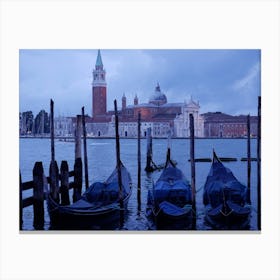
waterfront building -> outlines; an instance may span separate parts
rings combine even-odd
[[[34,126],[33,124],[32,134],[35,135],[40,135],[49,134],[50,132],[50,122],[48,113],[44,110],[41,110],[36,116],[34,120]]]
[[[204,136],[207,137],[230,138],[239,137],[247,137],[247,116],[243,115],[237,116],[228,115],[221,112],[209,112],[202,115],[204,119]],[[253,137],[257,136],[257,128],[258,116],[250,116],[250,126],[251,136]]]
[[[20,131],[20,135],[28,135],[32,134],[33,125],[34,119],[32,111],[28,111],[20,113]]]
[[[54,135],[57,137],[67,137],[74,136],[75,122],[76,118],[70,117],[59,116],[59,117],[54,118]]]
[[[204,122],[203,117],[199,114],[199,110],[200,108],[199,103],[192,100],[192,97],[191,100],[187,103],[186,101],[182,107],[182,113],[179,115],[177,115],[174,121],[174,136],[177,137],[190,137],[190,114],[192,114],[194,118],[194,135],[197,137],[204,137]]]

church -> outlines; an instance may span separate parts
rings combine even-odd
[[[119,131],[120,137],[129,137],[133,138],[137,137],[137,126],[138,112],[141,112],[141,136],[145,137],[147,133],[147,129],[151,128],[152,137],[157,138],[165,138],[170,134],[174,137],[180,138],[190,137],[189,124],[189,115],[193,113],[194,119],[194,129],[196,137],[204,137],[204,118],[199,112],[200,108],[199,103],[194,101],[192,98],[187,102],[175,103],[170,103],[165,93],[162,90],[158,82],[153,91],[151,90],[150,99],[145,103],[141,103],[137,94],[134,98],[132,104],[128,104],[127,97],[123,94],[118,111],[119,119]],[[86,116],[86,126],[88,137],[115,137],[115,120],[114,111],[107,111],[107,91],[106,72],[103,63],[100,50],[98,50],[95,66],[92,73],[93,77],[92,84],[92,105],[91,116]],[[76,122],[74,117],[60,117],[54,119],[55,135],[61,137],[74,135]]]
[[[158,82],[147,103],[140,103],[137,94],[135,97],[132,104],[128,106],[125,94],[122,96],[121,107],[118,111],[119,115],[119,129],[120,137],[137,137],[137,124],[138,112],[141,112],[141,135],[146,136],[147,130],[150,126],[153,137],[167,137],[170,132],[173,137],[189,137],[189,113],[194,115],[195,136],[200,137],[204,137],[203,119],[199,112],[200,107],[198,102],[193,101],[192,98],[189,102],[177,103],[168,103],[167,97],[161,89]],[[93,71],[92,94],[92,117],[87,119],[87,131],[89,136],[100,137],[112,137],[115,135],[114,122],[114,111],[107,111],[107,91],[106,72],[103,65],[100,49],[98,51],[95,67]]]

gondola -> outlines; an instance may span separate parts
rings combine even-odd
[[[120,209],[120,200],[118,178],[118,172],[116,168],[105,182],[95,182],[86,190],[79,200],[70,205],[66,206],[59,205],[52,197],[49,192],[47,196],[48,209],[51,223],[51,229],[85,230],[86,229],[91,230],[98,229],[105,230],[118,228],[120,223],[120,215],[125,212]],[[123,202],[123,210],[127,210],[127,204],[132,191],[132,182],[131,177],[125,166],[121,163],[122,192]]]
[[[247,198],[248,196],[247,191],[248,193],[247,187],[238,181],[230,169],[226,168],[219,159],[213,150],[213,156],[212,165],[204,186],[203,201],[206,210],[205,217],[206,223],[215,229],[246,229],[249,225],[249,217],[251,212],[251,208]]]
[[[176,168],[170,157],[170,149],[168,149],[165,167],[159,178],[153,186],[152,190],[148,190],[148,195],[146,213],[149,219],[154,221],[157,229],[172,230],[187,229],[191,228],[192,214],[192,193],[190,184],[180,169]]]

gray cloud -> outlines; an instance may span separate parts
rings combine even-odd
[[[136,93],[140,102],[147,102],[155,87],[158,81],[162,90],[167,96],[169,102],[182,102],[191,96],[200,102],[202,112],[213,111],[221,111],[232,114],[249,111],[255,114],[257,109],[257,97],[259,93],[260,50],[108,50],[100,50],[107,75],[107,109],[113,109],[113,99],[117,98],[119,105],[124,92],[128,99],[128,104],[132,104]],[[50,97],[54,99],[55,103],[56,114],[73,115],[80,113],[81,106],[85,106],[86,113],[91,113],[91,91],[92,73],[95,63],[97,50],[20,50],[20,111],[31,110],[36,114],[42,109],[48,110]]]

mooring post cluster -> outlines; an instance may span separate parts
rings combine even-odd
[[[33,205],[33,225],[36,230],[44,229],[44,201],[48,195],[46,192],[49,182],[49,187],[50,195],[54,201],[64,206],[70,204],[69,191],[73,187],[73,202],[77,201],[81,196],[83,180],[82,178],[83,170],[81,155],[81,140],[82,132],[83,130],[84,142],[84,155],[87,156],[86,143],[86,134],[84,118],[84,108],[82,108],[82,115],[77,115],[75,146],[75,157],[74,170],[69,172],[69,167],[67,161],[63,160],[59,170],[58,165],[55,159],[55,148],[54,125],[54,104],[53,100],[50,100],[50,128],[51,150],[51,159],[49,167],[49,177],[46,177],[44,172],[43,165],[41,161],[35,163],[33,170],[33,180],[28,182],[22,183],[21,172],[19,175],[20,187],[19,191],[20,207],[20,214],[19,227],[22,231],[23,221],[23,208]],[[33,196],[23,199],[22,195],[23,191],[33,189]],[[88,178],[87,165],[85,165],[86,181],[86,189],[88,186]],[[70,183],[68,178],[74,176],[74,181]],[[87,157],[85,157],[85,163],[87,163]]]

